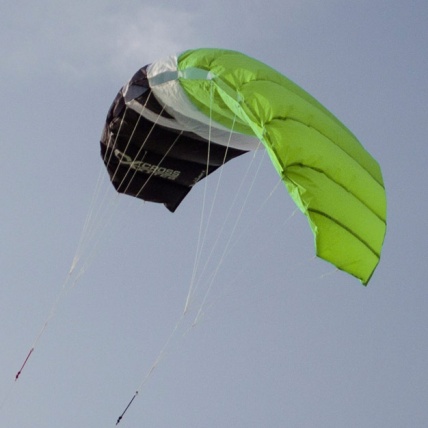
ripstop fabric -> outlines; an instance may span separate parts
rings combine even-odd
[[[144,68],[144,84],[135,91],[135,79],[121,90],[109,114],[101,143],[103,157],[116,188],[144,199],[165,203],[173,212],[194,184],[225,162],[250,150],[258,149],[260,141],[268,152],[273,164],[294,201],[307,218],[314,235],[316,254],[367,284],[379,262],[386,229],[386,195],[381,171],[377,162],[363,147],[353,134],[331,113],[310,95],[283,75],[263,63],[236,51],[216,49],[196,49],[158,61]],[[187,163],[197,151],[198,172],[190,180],[179,182],[186,175],[185,164],[174,164],[179,157]],[[114,170],[131,166],[134,170],[133,178],[125,191],[124,181],[115,181]],[[154,130],[179,135],[180,145],[169,151],[164,136],[152,134]],[[150,157],[151,151],[160,151],[160,158],[145,162],[152,166],[146,171],[135,167]],[[170,169],[178,174],[174,179],[162,176],[160,168]],[[143,121],[146,131],[136,140],[134,130],[141,128]],[[127,191],[138,175],[140,178],[133,192]],[[166,185],[173,185],[171,192],[163,193]],[[137,117],[123,120],[125,112]],[[121,135],[124,122],[130,127]],[[184,135],[190,138],[190,145],[182,139]],[[157,103],[150,116],[151,103]],[[210,155],[213,150],[218,150],[218,156]],[[174,186],[183,186],[177,194]],[[147,104],[148,93],[151,97]]]

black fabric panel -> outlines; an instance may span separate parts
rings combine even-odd
[[[152,202],[163,203],[173,213],[186,195],[199,180],[206,176],[207,168],[207,159],[209,159],[208,175],[226,162],[246,152],[244,151],[210,143],[198,135],[188,132],[180,132],[154,124],[131,109],[126,109],[123,94],[119,92],[109,110],[101,141],[101,155],[106,166],[113,184],[117,191]],[[152,111],[165,117],[170,117],[152,94],[148,84],[145,67],[138,71],[132,78],[127,93],[127,98],[135,99]]]

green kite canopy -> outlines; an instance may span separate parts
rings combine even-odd
[[[316,254],[367,284],[379,261],[386,229],[386,196],[380,167],[349,130],[333,115],[310,95],[274,69],[239,52],[216,49],[196,49],[153,63],[141,69],[119,93],[109,112],[101,143],[102,156],[117,190],[147,200],[164,203],[171,212],[175,210],[194,184],[229,160],[257,147],[259,140],[263,143],[278,173],[296,204],[307,217],[315,238]]]

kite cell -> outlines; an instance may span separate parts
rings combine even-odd
[[[238,52],[218,49],[196,49],[155,62],[140,69],[119,92],[109,111],[101,140],[101,154],[116,191],[149,201],[163,203],[173,213],[196,183],[230,160],[247,152],[264,147],[293,200],[306,216],[314,235],[317,256],[330,262],[367,284],[379,262],[386,229],[386,197],[381,171],[377,162],[363,147],[352,133],[331,113],[310,95],[281,74],[265,64]]]

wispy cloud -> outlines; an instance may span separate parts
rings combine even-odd
[[[192,28],[193,17],[191,13],[179,9],[151,7],[145,7],[130,16],[113,16],[108,18],[110,27],[112,31],[108,37],[109,41],[107,52],[111,66],[120,71],[125,68],[129,71],[130,66],[140,66],[158,58],[187,48],[194,35]]]
[[[24,75],[41,73],[45,76],[50,73],[63,73],[67,78],[80,79],[90,78],[100,73],[129,74],[129,70],[143,65],[161,56],[187,48],[192,38],[192,14],[179,6],[145,6],[140,3],[131,8],[113,8],[103,2],[94,2],[89,5],[81,1],[62,4],[46,1],[44,8],[40,4],[28,7],[22,12],[18,4],[12,4],[7,13],[1,20],[0,36],[6,43],[0,51],[2,55],[2,69],[3,73]]]

